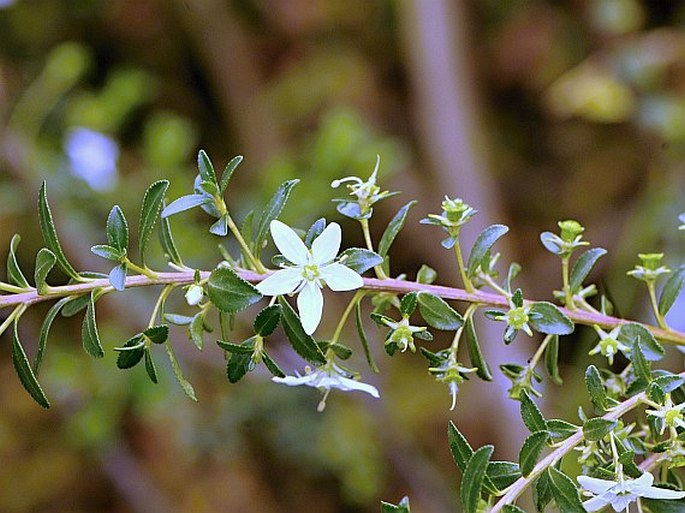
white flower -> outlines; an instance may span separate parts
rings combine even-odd
[[[359,274],[344,265],[334,261],[339,251],[341,240],[341,227],[336,223],[330,223],[312,243],[311,249],[307,248],[298,235],[289,227],[278,220],[273,220],[270,225],[271,234],[276,246],[285,258],[294,265],[277,271],[258,284],[257,289],[264,295],[272,296],[293,293],[299,293],[297,304],[302,326],[307,334],[312,334],[320,323],[323,306],[323,296],[321,290],[324,284],[334,291],[347,291],[357,289],[363,286],[363,280]]]
[[[346,377],[343,372],[336,364],[327,364],[322,367],[312,371],[310,367],[305,367],[305,375],[303,376],[296,372],[297,376],[275,377],[271,378],[274,382],[281,383],[290,386],[295,386],[304,385],[316,388],[323,392],[324,396],[317,409],[321,412],[325,407],[325,402],[330,390],[334,388],[344,391],[359,391],[367,393],[376,398],[381,397],[378,391],[374,386]]]
[[[577,479],[582,488],[596,496],[583,503],[584,508],[589,512],[597,511],[610,504],[616,513],[624,510],[628,513],[628,505],[639,498],[662,499],[680,499],[685,497],[685,491],[675,491],[652,486],[654,479],[652,474],[646,472],[636,479],[625,479],[622,468],[619,464],[618,469],[618,481],[613,481],[585,476],[579,476]]]
[[[200,285],[196,284],[192,284],[187,290],[185,296],[188,305],[193,306],[198,305],[203,298],[204,293],[203,289]]]
[[[670,394],[668,394],[664,405],[655,410],[646,410],[646,414],[663,419],[660,431],[660,434],[663,434],[666,426],[674,428],[677,427],[685,428],[685,422],[682,411],[685,407],[685,402],[675,405],[672,400]]]
[[[621,326],[617,326],[608,333],[601,329],[598,325],[593,326],[600,338],[599,343],[587,354],[592,355],[600,353],[607,358],[610,365],[613,365],[614,356],[619,351],[626,355],[630,355],[630,347],[618,340]]]

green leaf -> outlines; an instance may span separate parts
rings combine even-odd
[[[238,155],[231,159],[225,167],[221,177],[220,190],[220,194],[223,195],[227,187],[231,177],[233,173],[236,169],[243,159],[243,156]]]
[[[481,263],[497,240],[509,231],[509,229],[506,225],[496,224],[488,227],[481,232],[477,238],[474,244],[469,257],[467,265],[467,276],[473,277]]]
[[[188,195],[182,196],[171,202],[169,205],[165,206],[161,212],[161,217],[165,219],[178,213],[186,211],[198,206],[213,203],[213,199],[205,194],[192,194]]]
[[[123,212],[119,206],[115,205],[111,210],[108,217],[106,227],[108,244],[121,252],[125,252],[128,248],[129,234],[128,224]]]
[[[549,376],[554,383],[558,385],[562,385],[563,381],[559,373],[558,361],[559,341],[558,335],[551,335],[545,351],[545,367]]]
[[[313,241],[322,233],[326,226],[326,218],[319,218],[311,225],[307,232],[305,236],[304,242],[307,248],[311,248]]]
[[[50,329],[55,318],[64,305],[70,301],[72,297],[65,297],[54,303],[47,313],[41,326],[38,347],[35,358],[33,367],[36,377],[39,373],[45,350]]]
[[[594,407],[599,411],[603,412],[607,410],[608,406],[608,397],[600,374],[598,370],[594,365],[590,365],[586,371],[584,381]]]
[[[169,185],[169,180],[159,180],[150,185],[143,198],[141,209],[138,234],[139,238],[139,252],[140,262],[143,267],[145,266],[145,253],[153,230],[157,221],[160,217],[160,214],[165,195]]]
[[[225,267],[219,267],[212,272],[209,278],[207,286],[207,294],[211,301],[219,310],[229,313],[235,313],[243,310],[259,301],[263,296],[253,285],[239,277],[233,270]]]
[[[167,324],[162,324],[147,328],[142,334],[148,338],[152,343],[158,344],[162,344],[166,342],[168,338],[169,332],[169,328]]]
[[[397,506],[381,500],[381,513],[410,513],[410,506],[408,497],[404,496]]]
[[[242,345],[250,349],[250,353],[232,353],[228,361],[226,370],[227,376],[230,383],[236,383],[246,375],[255,365],[252,356],[254,351],[256,336],[243,341]]]
[[[49,408],[50,404],[35,376],[32,370],[25,352],[19,339],[18,332],[18,323],[16,320],[14,323],[12,339],[12,359],[15,370],[22,384],[26,390],[37,403],[44,408]]]
[[[520,411],[524,424],[532,433],[540,431],[545,431],[547,428],[546,420],[538,407],[532,400],[526,390],[522,390],[520,394]]]
[[[192,316],[186,316],[178,314],[169,313],[165,313],[163,317],[166,321],[170,323],[178,326],[182,326],[189,325],[192,321],[194,317]]]
[[[340,262],[360,274],[362,274],[375,266],[382,264],[383,258],[375,252],[360,248],[349,248],[340,254]]]
[[[210,227],[209,232],[215,235],[222,237],[226,236],[228,233],[228,214],[222,216],[214,223]]]
[[[95,290],[93,290],[89,296],[89,301],[83,322],[81,331],[82,337],[83,347],[86,352],[93,357],[98,358],[102,358],[104,355],[97,329],[95,314]]]
[[[440,330],[453,331],[459,329],[463,324],[463,320],[462,316],[440,297],[425,291],[420,291],[418,295],[419,310],[424,320],[431,326]]]
[[[475,513],[477,512],[486,471],[491,456],[494,450],[494,446],[490,445],[485,445],[474,452],[467,464],[463,474],[460,486],[460,497],[462,505],[462,509],[464,513]]]
[[[665,354],[665,350],[656,340],[653,334],[641,324],[634,322],[630,322],[622,325],[617,339],[629,346],[632,346],[634,341],[638,340],[644,357],[649,361],[659,361]]]
[[[416,308],[418,299],[417,292],[410,292],[401,297],[400,305],[399,309],[402,316],[408,316],[412,315]]]
[[[685,265],[680,267],[670,275],[663,288],[659,299],[658,310],[660,315],[666,315],[673,305],[685,285]]]
[[[97,256],[111,261],[119,262],[125,254],[119,250],[109,245],[102,244],[100,245],[95,245],[91,247],[91,252]]]
[[[20,234],[14,234],[10,242],[10,247],[7,259],[7,276],[10,283],[16,286],[29,289],[30,286],[20,268],[16,258],[16,249],[21,240]]]
[[[550,479],[548,470],[545,470],[535,482],[533,488],[533,500],[537,511],[542,513],[552,499],[552,495]]]
[[[245,345],[244,343],[236,344],[220,340],[218,340],[217,343],[222,349],[232,354],[245,354],[252,355],[254,352],[254,342],[250,345]],[[254,340],[253,336],[250,340]]]
[[[287,337],[295,351],[306,360],[315,365],[321,365],[327,362],[323,353],[312,337],[304,332],[299,318],[287,301],[281,296],[277,299],[282,307],[282,325]]]
[[[431,267],[423,263],[417,273],[416,279],[417,283],[426,284],[432,284],[437,278],[437,272]]]
[[[553,467],[549,468],[549,479],[552,495],[561,513],[586,513],[579,496],[578,491],[573,482],[567,475]]]
[[[503,506],[503,512],[506,513],[527,513],[523,509],[515,505],[507,504]]]
[[[574,323],[554,305],[551,303],[542,301],[533,303],[529,313],[530,320],[529,321],[531,327],[540,333],[556,335],[568,335],[574,331]]]
[[[137,365],[144,356],[145,349],[145,345],[141,334],[139,333],[130,338],[124,345],[122,348],[116,348],[119,352],[117,359],[117,367],[120,369],[128,369]]]
[[[263,362],[267,368],[272,374],[274,376],[283,378],[286,376],[285,374],[271,357],[264,351],[262,351],[261,356]]]
[[[542,450],[546,445],[549,439],[549,432],[545,430],[534,432],[525,439],[519,454],[519,463],[521,472],[523,476],[528,476],[534,468],[541,454]]]
[[[378,253],[381,257],[385,258],[391,246],[399,232],[402,228],[406,220],[407,215],[409,211],[417,202],[416,200],[412,200],[401,208],[390,221],[380,240],[378,247]]]
[[[125,263],[122,263],[117,265],[110,271],[109,276],[109,281],[113,288],[118,291],[122,291],[125,290],[126,279],[127,273],[127,267]]]
[[[655,378],[654,382],[663,389],[666,394],[672,392],[683,385],[685,382],[685,378],[675,374],[667,374]]]
[[[88,304],[90,299],[88,294],[81,294],[83,295],[69,297],[69,301],[65,305],[61,311],[62,317],[67,318],[74,316],[82,310],[86,308]]]
[[[643,380],[647,383],[651,382],[652,376],[649,362],[648,362],[643,353],[639,341],[639,337],[633,341],[630,355],[630,359],[633,365],[633,370],[636,377]]]
[[[47,186],[44,180],[40,190],[38,203],[39,221],[40,227],[45,244],[55,255],[57,260],[57,264],[65,274],[77,281],[83,281],[68,261],[61,247],[53,220],[47,197]]]
[[[166,258],[171,262],[179,266],[184,266],[184,264],[175,243],[172,233],[169,219],[162,217],[160,220],[160,227],[159,234],[161,246]]]
[[[166,351],[171,364],[172,369],[175,376],[179,384],[187,396],[193,401],[197,401],[197,398],[194,389],[190,383],[185,378],[178,362],[176,358],[170,343],[167,341],[165,344]]]
[[[470,444],[458,429],[454,423],[450,420],[448,424],[448,442],[451,453],[456,465],[463,474],[467,465],[474,452]]]
[[[294,186],[299,183],[299,179],[293,179],[285,182],[278,188],[273,197],[269,201],[261,215],[257,225],[257,230],[254,242],[254,252],[258,259],[269,231],[271,221],[277,219],[280,215],[287,201]]]
[[[38,294],[44,294],[48,287],[46,280],[47,276],[54,266],[57,260],[55,254],[47,248],[41,248],[37,254],[34,274],[34,278]]]
[[[602,439],[614,429],[618,425],[618,421],[605,419],[601,417],[597,417],[585,421],[583,425],[583,433],[585,438],[590,441],[598,441]]]
[[[254,321],[253,326],[255,333],[263,337],[269,336],[273,333],[280,322],[282,307],[279,305],[275,304],[266,307],[258,314]]]
[[[608,252],[602,248],[592,248],[583,253],[576,261],[573,267],[570,275],[569,284],[570,290],[574,293],[578,292],[581,288],[583,282],[599,259]]]
[[[642,505],[647,507],[651,513],[682,513],[685,509],[685,499],[680,499],[676,500],[670,499],[649,499],[641,498],[640,500]]]
[[[149,348],[145,348],[144,354],[145,368],[149,378],[154,384],[158,384],[158,378],[155,364],[153,359]]]
[[[482,352],[472,318],[470,316],[466,321],[465,329],[469,358],[472,366],[477,368],[476,374],[482,379],[488,381],[492,381],[493,379],[492,373],[486,361],[483,356]]]
[[[207,181],[217,185],[217,181],[214,169],[210,159],[207,154],[204,150],[200,150],[198,154],[198,168],[199,174],[203,181]]]
[[[361,310],[361,298],[355,306],[355,317],[358,336],[362,345],[367,362],[372,371],[376,373],[380,373],[373,356],[367,336],[364,329]]]
[[[578,431],[579,427],[573,424],[568,422],[561,419],[548,419],[546,422],[547,430],[552,438],[561,439],[565,439],[574,434]]]
[[[486,475],[494,485],[498,491],[504,490],[521,477],[519,465],[515,463],[507,461],[491,461],[488,465]]]
[[[203,310],[194,316],[189,326],[189,331],[190,337],[192,341],[198,350],[202,351],[204,343],[204,330],[205,314]]]

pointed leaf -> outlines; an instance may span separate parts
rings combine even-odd
[[[129,238],[129,233],[128,224],[123,212],[119,206],[115,205],[111,210],[108,217],[106,227],[108,244],[121,252],[127,251]]]
[[[204,324],[205,320],[204,315],[204,311],[201,311],[194,316],[189,326],[189,331],[190,337],[192,341],[198,350],[202,351],[204,344]]]
[[[118,291],[122,291],[125,290],[127,271],[127,267],[125,263],[121,263],[113,268],[112,269],[109,274],[109,281],[113,288]]]
[[[104,354],[97,329],[95,314],[95,290],[93,290],[89,297],[89,301],[82,326],[82,337],[83,347],[86,352],[93,357],[98,358],[102,358]]]
[[[232,354],[245,354],[252,355],[254,352],[254,342],[248,345],[243,343],[239,344],[236,344],[220,340],[218,340],[217,343],[222,349]],[[250,340],[255,340],[252,336]]]
[[[426,284],[432,284],[437,278],[437,272],[431,267],[423,263],[422,265],[417,273],[416,279],[417,283]]]
[[[62,317],[67,318],[74,316],[82,310],[86,308],[88,304],[90,299],[88,294],[81,294],[83,295],[69,297],[69,300],[62,309],[61,312]]]
[[[151,381],[156,384],[158,383],[158,378],[155,364],[149,348],[146,348],[144,352],[145,369]]]
[[[306,360],[315,365],[321,365],[325,363],[326,359],[323,353],[312,337],[305,333],[299,318],[288,302],[281,296],[277,299],[282,307],[282,324],[287,337],[295,351]]]
[[[372,353],[368,339],[364,329],[361,310],[361,298],[355,306],[355,318],[358,336],[363,348],[368,365],[373,372],[378,373],[379,371]]]
[[[99,244],[91,247],[91,252],[97,256],[108,260],[118,262],[125,254],[119,250],[109,245]]]
[[[529,314],[531,327],[537,331],[545,334],[560,335],[568,335],[574,331],[574,323],[554,305],[552,303],[544,302],[535,302],[531,307]]]
[[[216,185],[217,181],[214,169],[210,159],[207,154],[204,150],[200,150],[198,154],[198,168],[199,174],[202,180],[212,183]]]
[[[326,226],[326,218],[320,218],[313,223],[307,232],[304,241],[305,245],[310,249],[314,240],[322,233]]]
[[[258,314],[254,321],[253,326],[255,333],[263,337],[269,336],[273,333],[280,322],[282,306],[275,304],[266,307]]]
[[[545,351],[545,367],[551,379],[555,384],[559,385],[563,383],[563,381],[559,373],[558,361],[559,343],[559,339],[558,335],[551,335]]]
[[[494,485],[498,491],[506,489],[518,479],[521,477],[521,472],[517,463],[506,461],[493,461],[489,462],[486,475]]]
[[[220,194],[223,195],[227,187],[231,177],[233,173],[236,169],[243,159],[243,156],[237,155],[229,161],[224,170],[221,178],[220,189]]]
[[[153,343],[158,344],[162,344],[166,342],[168,338],[169,332],[169,327],[165,323],[160,325],[153,326],[143,331],[143,335],[144,335]]]
[[[461,480],[460,489],[460,496],[462,507],[464,513],[475,513],[477,512],[486,471],[491,456],[494,450],[493,445],[485,445],[474,452],[467,464]]]
[[[250,349],[250,353],[232,353],[228,361],[226,370],[227,376],[230,383],[236,383],[246,375],[255,365],[252,355],[254,354],[254,349],[256,337],[252,337],[240,344]]]
[[[633,365],[633,370],[637,378],[641,379],[647,383],[651,382],[652,376],[649,362],[648,362],[643,353],[639,341],[639,336],[633,343],[630,355],[630,359]]]
[[[469,277],[473,277],[481,263],[497,240],[509,231],[509,229],[506,225],[496,224],[488,227],[481,232],[477,238],[474,244],[469,257],[467,265],[467,274]]]
[[[574,293],[578,292],[582,287],[583,282],[591,271],[593,267],[600,258],[608,252],[602,248],[592,248],[583,253],[576,261],[571,271],[569,283],[570,290]]]
[[[226,267],[219,267],[212,272],[209,278],[207,286],[207,293],[210,300],[220,311],[230,313],[235,313],[243,310],[259,301],[263,295],[250,283],[242,279],[232,270]]]
[[[7,276],[10,283],[16,286],[24,288],[31,288],[20,268],[16,258],[16,249],[21,240],[20,234],[14,234],[10,242],[10,247],[7,259]]]
[[[547,428],[546,420],[538,407],[532,400],[526,390],[521,390],[520,397],[521,405],[520,410],[523,421],[527,428],[533,433],[539,431],[545,431]]]
[[[49,408],[50,404],[35,376],[32,370],[25,352],[19,340],[17,322],[14,322],[12,341],[12,359],[15,370],[22,384],[26,390],[37,403],[44,408]]]
[[[416,308],[418,300],[418,296],[417,292],[411,292],[406,294],[401,298],[399,311],[402,315],[407,317],[412,315]]]
[[[451,331],[459,329],[463,324],[463,317],[441,298],[433,294],[421,290],[418,294],[419,308],[422,316],[429,325],[437,329],[442,330]]]
[[[255,255],[258,259],[264,243],[268,235],[271,221],[277,219],[280,215],[287,201],[294,186],[299,183],[299,179],[293,179],[283,183],[277,190],[266,206],[260,217],[254,242],[254,249]]]
[[[340,254],[340,262],[360,274],[362,274],[375,266],[382,264],[383,258],[375,252],[360,248],[349,248]]]
[[[161,213],[161,217],[165,219],[175,214],[186,211],[198,206],[213,203],[213,199],[209,196],[202,194],[192,194],[188,195],[182,196],[173,201],[168,205],[164,207]]]
[[[590,441],[598,441],[602,439],[618,425],[618,421],[614,420],[605,419],[601,417],[597,417],[585,421],[583,425],[583,433],[585,438]]]
[[[41,326],[38,347],[35,358],[33,367],[36,377],[39,373],[47,343],[48,333],[55,318],[63,306],[71,300],[71,297],[65,297],[56,302],[49,310]]]
[[[472,456],[474,452],[470,444],[458,429],[454,423],[450,420],[448,424],[448,441],[450,450],[455,463],[461,472],[464,473],[468,462]]]
[[[547,430],[552,438],[561,439],[565,439],[574,434],[578,431],[579,427],[573,424],[563,420],[559,419],[550,419],[546,421]]]
[[[587,369],[585,375],[585,384],[593,404],[597,410],[603,412],[607,410],[608,406],[608,397],[600,374],[598,370],[594,365],[590,365]]]
[[[132,337],[125,343],[123,347],[114,349],[119,351],[117,359],[117,367],[120,369],[128,369],[134,367],[140,362],[144,355],[145,349],[145,345],[142,339],[142,334],[139,333]]]
[[[169,219],[163,216],[160,220],[160,227],[159,234],[161,246],[167,259],[178,266],[184,267],[184,265],[179,252],[176,246],[172,233]]]
[[[685,266],[681,266],[670,275],[663,288],[659,299],[658,310],[661,316],[666,315],[673,305],[685,285]]]
[[[81,278],[68,261],[61,247],[53,220],[47,197],[47,186],[44,180],[40,190],[38,203],[39,219],[40,228],[46,245],[54,254],[57,260],[57,264],[65,274],[78,281],[82,281]]]
[[[466,321],[465,331],[466,335],[468,353],[471,365],[477,368],[476,374],[482,379],[488,381],[494,380],[489,366],[483,356],[476,332],[472,317],[470,316]]]
[[[417,202],[416,200],[412,200],[401,208],[395,215],[389,223],[380,240],[378,247],[378,253],[381,257],[385,258],[391,246],[399,232],[402,228],[406,220],[409,211]]]
[[[171,364],[172,369],[175,376],[178,382],[182,389],[189,398],[194,401],[197,401],[197,398],[194,389],[190,383],[185,378],[178,362],[176,358],[170,343],[167,341],[165,344],[166,351]]]
[[[48,287],[46,280],[47,276],[54,266],[57,260],[55,254],[47,248],[41,248],[37,254],[34,274],[34,278],[38,294],[44,294]]]
[[[169,185],[169,180],[159,180],[150,185],[143,198],[141,209],[138,234],[139,238],[139,256],[141,265],[145,266],[145,255],[150,238],[158,219],[160,218],[160,214],[165,195]]]
[[[581,502],[578,491],[573,482],[567,475],[553,467],[549,468],[549,479],[552,495],[561,513],[587,513]]]
[[[540,513],[543,513],[544,509],[552,501],[552,493],[550,479],[548,470],[545,470],[535,482],[533,489],[533,499],[536,510]]]
[[[261,356],[263,362],[272,375],[278,377],[284,378],[286,375],[271,357],[264,351],[262,351]]]
[[[634,322],[630,322],[622,325],[618,336],[618,340],[631,347],[634,341],[638,340],[644,357],[649,361],[659,361],[665,354],[665,350],[656,340],[653,334],[641,324]]]
[[[537,431],[528,436],[525,440],[519,454],[519,463],[521,472],[523,476],[528,476],[534,468],[541,454],[549,439],[549,433],[546,431]]]

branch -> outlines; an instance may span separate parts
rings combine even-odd
[[[508,308],[508,300],[500,295],[481,291],[470,293],[460,288],[423,284],[393,279],[384,279],[364,278],[364,290],[381,292],[395,292],[400,294],[425,291],[442,298],[488,306]],[[62,286],[50,287],[47,293],[41,295],[35,290],[14,294],[0,295],[0,309],[23,304],[28,306],[41,302],[68,296],[84,294],[98,288],[113,290],[108,279],[97,279],[85,283],[71,284]],[[194,283],[195,274],[193,270],[184,272],[160,272],[153,278],[142,275],[128,277],[125,284],[126,288],[173,284],[178,286]],[[575,323],[585,325],[598,325],[606,330],[632,321],[625,319],[584,311],[575,310],[560,307],[558,308]],[[653,325],[643,324],[657,339],[670,344],[685,346],[685,333],[673,330],[666,330]],[[251,283],[258,283],[269,275],[243,270],[235,270],[240,277]],[[200,273],[202,279],[208,279],[210,272],[204,271]],[[528,300],[527,304],[535,302]]]

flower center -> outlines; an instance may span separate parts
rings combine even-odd
[[[320,277],[320,273],[317,264],[309,264],[304,266],[302,271],[302,275],[305,280],[311,281],[315,281]]]
[[[608,337],[600,341],[599,345],[603,355],[607,356],[616,354],[618,346],[618,342],[614,338]]]
[[[529,319],[528,315],[523,307],[518,307],[510,310],[507,317],[509,325],[515,329],[522,329]]]

